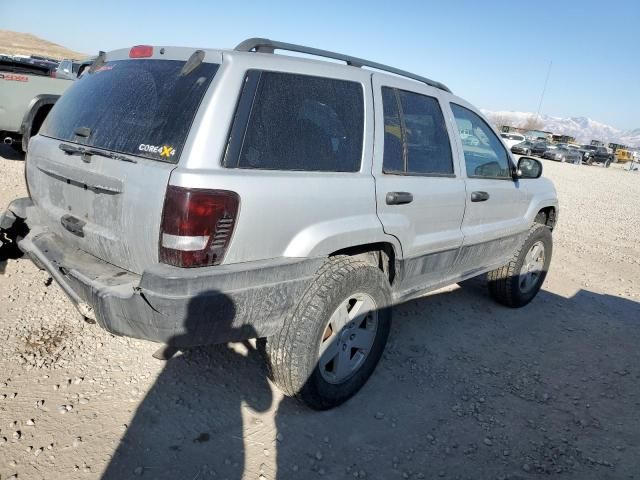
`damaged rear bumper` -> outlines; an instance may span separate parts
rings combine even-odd
[[[27,208],[25,215],[31,232],[17,244],[38,266],[48,271],[75,304],[83,315],[96,320],[100,326],[113,334],[143,339],[183,347],[235,341],[272,335],[280,329],[285,316],[294,305],[321,264],[322,259],[279,259],[221,266],[186,269],[157,264],[138,275],[105,262],[83,251],[65,244],[62,239],[45,228],[29,224]]]

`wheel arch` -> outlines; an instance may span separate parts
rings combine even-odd
[[[543,224],[547,226],[552,230],[554,229],[557,221],[557,210],[555,206],[545,206],[547,207],[540,208],[537,213],[534,221],[538,222]],[[536,219],[542,218],[540,217],[544,217],[544,221],[540,222]]]
[[[22,137],[22,147],[23,151],[27,151],[29,139],[36,134],[53,106],[60,97],[60,95],[46,94],[42,94],[34,97],[31,101],[23,118],[20,130]]]
[[[377,242],[373,243],[352,246],[341,249],[331,253],[328,257],[347,256],[357,258],[378,268],[386,275],[389,280],[390,285],[393,285],[396,280],[399,267],[399,257],[396,251],[395,245],[390,242]]]

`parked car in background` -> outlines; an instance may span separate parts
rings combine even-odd
[[[594,163],[599,163],[608,168],[615,159],[614,154],[607,149],[606,147],[602,146],[587,145],[583,145],[581,150],[583,154],[582,161],[588,165],[592,165]]]
[[[533,145],[531,149],[531,155],[537,156],[541,156],[548,150],[552,150],[556,148],[555,146],[545,141],[536,141],[538,142],[533,142]]]
[[[13,61],[21,64],[32,65],[45,68],[51,71],[55,71],[59,64],[59,60],[52,59],[47,57],[39,56],[16,55],[12,57]]]
[[[358,58],[264,39],[248,39],[232,50],[142,46],[105,53],[56,103],[40,133],[31,140],[26,168],[31,197],[13,201],[0,221],[5,229],[21,221],[31,230],[17,245],[60,284],[82,315],[113,333],[168,344],[162,351],[259,337],[274,382],[286,393],[317,409],[327,409],[344,402],[363,386],[381,358],[390,330],[392,306],[449,284],[487,273],[490,294],[508,307],[523,307],[538,294],[549,268],[559,203],[552,181],[542,177],[542,162],[526,156],[516,162],[482,113],[437,81]],[[270,53],[278,49],[337,59],[345,64]]]
[[[70,59],[65,59],[60,62],[57,69],[56,68],[55,77],[61,79],[71,80],[75,80],[78,76],[78,70],[81,63],[78,61]]]
[[[634,152],[628,149],[622,149],[620,148],[615,151],[616,162],[620,163],[624,163],[634,160],[634,155],[633,157]]]
[[[16,150],[26,151],[29,139],[37,133],[53,105],[60,96],[72,83],[68,80],[53,78],[52,74],[57,66],[45,60],[20,58],[16,60],[0,60],[0,136],[5,144],[10,144]]]
[[[551,137],[547,132],[543,132],[538,130],[531,130],[524,132],[525,139],[536,142],[539,141],[550,142]]]
[[[556,161],[574,163],[579,164],[582,160],[582,154],[578,151],[564,146],[560,146],[556,145],[556,148],[547,150],[543,153],[542,158]]]
[[[511,150],[511,152],[515,154],[526,155],[530,155],[532,154],[532,150],[535,144],[534,143],[527,140],[528,141],[521,142],[512,146],[510,150]]]
[[[516,133],[505,132],[500,134],[501,137],[507,148],[511,149],[513,146],[526,140],[524,135]]]

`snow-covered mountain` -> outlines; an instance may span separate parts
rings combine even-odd
[[[574,136],[579,143],[587,143],[593,140],[600,140],[606,143],[613,142],[640,148],[640,128],[627,131],[620,130],[606,124],[598,122],[586,117],[573,117],[565,118],[546,115],[540,115],[539,120],[542,125],[542,130],[550,131],[556,134]],[[481,110],[491,120],[517,127],[523,127],[528,122],[535,118],[535,114],[528,112],[497,111]]]

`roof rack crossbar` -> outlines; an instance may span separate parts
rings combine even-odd
[[[235,48],[236,51],[266,53],[274,53],[274,50],[283,50],[328,58],[343,61],[348,65],[356,67],[367,67],[395,74],[401,76],[406,77],[431,86],[451,93],[451,90],[445,85],[439,82],[402,70],[389,66],[360,58],[338,53],[295,44],[269,40],[264,38],[250,38],[239,43]]]

